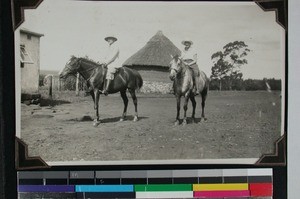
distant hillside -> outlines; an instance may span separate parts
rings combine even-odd
[[[58,75],[59,71],[45,70],[40,70],[40,75],[46,75],[50,74],[54,75]]]

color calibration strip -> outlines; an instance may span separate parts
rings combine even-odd
[[[18,172],[18,188],[19,198],[92,198],[188,198],[255,198],[259,197],[272,198],[273,192],[273,184],[272,169],[215,169],[211,170],[155,170],[101,171],[45,171],[23,172]]]

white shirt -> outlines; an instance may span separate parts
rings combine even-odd
[[[115,41],[114,43],[108,46],[107,53],[104,59],[104,62],[110,67],[118,68],[122,66],[121,65],[119,62],[119,48]]]
[[[183,49],[181,53],[181,58],[184,60],[190,60],[197,61],[197,53],[194,49],[194,48],[191,47],[187,50]]]

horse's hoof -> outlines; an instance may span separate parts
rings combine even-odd
[[[185,120],[183,120],[182,124],[184,127],[187,123],[187,121]]]
[[[179,125],[179,121],[177,121],[179,120],[175,121],[174,125],[177,126]]]
[[[100,121],[96,120],[94,120],[93,125],[95,127],[97,127],[100,123]]]
[[[192,124],[196,123],[195,119],[192,119],[191,122]]]
[[[138,117],[136,115],[133,120],[135,122],[139,121],[138,120]]]
[[[119,118],[121,119],[118,121],[122,122],[126,119],[122,118]]]
[[[94,119],[94,121],[93,126],[96,127],[100,124],[100,120]]]
[[[200,122],[203,122],[201,121],[206,122],[207,120],[207,118],[203,117],[201,119],[200,117]]]

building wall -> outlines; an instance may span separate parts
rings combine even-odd
[[[171,81],[169,77],[169,71],[166,70],[162,71],[163,70],[147,69],[149,68],[139,69],[135,68],[141,75],[144,81],[155,82],[161,82],[170,83]]]
[[[144,81],[143,86],[140,90],[141,93],[158,93],[165,94],[172,93],[173,87],[173,83],[170,79],[169,76],[169,72],[167,69],[163,68],[164,69],[159,68],[143,67],[143,69],[139,68],[135,68],[141,75]]]
[[[20,44],[25,46],[26,51],[29,53],[34,63],[32,64],[25,63],[23,68],[22,66],[21,71],[21,92],[24,93],[37,93],[39,88],[39,78],[40,58],[40,38],[36,36],[32,35],[31,34],[31,39],[28,38],[26,33],[20,33]],[[20,62],[20,66],[21,68],[21,64]]]

